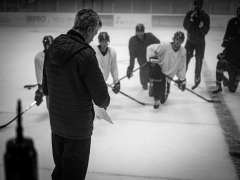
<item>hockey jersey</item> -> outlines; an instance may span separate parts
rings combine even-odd
[[[42,84],[43,72],[43,67],[45,55],[44,51],[41,51],[37,53],[34,60],[35,68],[35,72],[37,84],[41,84],[40,85]]]
[[[234,38],[230,39],[226,48],[225,48],[223,52],[225,53],[225,59],[237,68],[240,68],[240,38]]]
[[[114,84],[118,82],[119,81],[118,72],[117,59],[116,61],[117,56],[116,52],[113,48],[109,47],[108,46],[107,53],[104,55],[102,54],[98,46],[93,46],[94,51],[95,50],[98,63],[104,77],[105,81],[107,81],[109,77],[111,71],[111,74],[113,78]]]
[[[233,17],[235,18],[230,19],[228,23],[227,27],[223,40],[222,47],[226,47],[228,42],[230,41],[228,40],[236,37],[238,37],[238,32],[240,29],[240,19],[237,18],[237,17]]]
[[[130,62],[130,67],[129,65],[130,70],[133,70],[135,61],[135,59],[136,57],[140,66],[147,62],[146,57],[146,49],[149,45],[153,44],[160,43],[160,40],[157,38],[151,33],[145,33],[144,36],[144,42],[140,41],[136,35],[130,38],[129,42],[129,46]]]
[[[175,75],[181,80],[184,80],[186,75],[186,51],[184,47],[180,46],[180,48],[176,51],[175,52],[173,48],[171,42],[163,42],[159,44],[154,44],[147,47],[147,59],[148,61],[150,57],[157,57],[159,66],[161,67],[163,73],[173,79]],[[168,80],[169,84],[171,81],[169,78]]]

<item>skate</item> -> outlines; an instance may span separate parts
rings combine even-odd
[[[229,84],[229,80],[224,76],[223,77],[223,86],[226,87],[227,85],[227,88]]]
[[[216,94],[223,91],[222,90],[221,84],[217,83],[216,82],[216,87],[215,88],[212,92],[212,94]]]
[[[199,78],[195,78],[195,84],[192,88],[193,91],[196,87],[197,88],[201,81],[201,80],[200,76]]]
[[[157,112],[160,107],[160,101],[159,100],[155,100],[154,104],[153,108],[154,107],[155,112]]]

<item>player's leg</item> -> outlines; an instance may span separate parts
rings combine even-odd
[[[216,86],[214,90],[211,92],[214,94],[216,94],[222,91],[222,87],[221,84],[224,78],[224,73],[226,65],[224,62],[224,61],[219,60],[217,63],[216,70]]]
[[[187,62],[186,63],[186,72],[188,70],[188,66],[192,57],[193,57],[193,52],[195,47],[194,44],[190,43],[192,42],[187,41],[185,47],[187,53],[186,58]]]
[[[161,85],[162,80],[162,76],[161,67],[160,69],[159,65],[155,65],[151,71],[150,76],[150,77],[152,81],[152,95],[154,98],[154,109],[158,109],[160,105],[161,93],[162,85]]]
[[[195,60],[196,58],[195,69],[195,78],[194,80],[195,84],[193,88],[191,89],[194,89],[200,84],[201,80],[201,74],[202,66],[205,50],[205,43],[201,43],[203,44],[198,44],[196,47],[196,53]]]
[[[164,79],[163,77],[163,81],[161,83],[161,96],[160,100],[161,104],[164,104],[166,101],[170,92],[170,84],[165,77]]]
[[[227,82],[227,86],[230,92],[235,92],[237,89],[240,78],[240,74],[232,67],[228,64],[226,64],[226,71],[228,72],[229,76],[229,80]]]

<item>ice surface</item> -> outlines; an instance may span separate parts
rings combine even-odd
[[[232,159],[228,154],[228,148],[213,104],[206,101],[187,91],[182,92],[172,83],[169,98],[158,112],[154,112],[153,107],[149,105],[144,106],[120,94],[115,94],[109,89],[111,97],[111,103],[107,111],[114,124],[98,119],[94,120],[94,127],[89,166],[86,180],[111,180],[178,179],[205,180],[235,180],[237,177]],[[34,68],[34,57],[38,51],[43,50],[42,39],[46,34],[55,37],[62,33],[66,33],[68,29],[32,28],[0,28],[0,115],[0,125],[5,124],[16,116],[16,109],[17,99],[21,99],[23,109],[33,102],[36,88],[29,90],[22,88],[27,84],[36,84]],[[51,133],[48,114],[45,102],[38,107],[34,106],[23,115],[24,135],[33,138],[38,155],[39,180],[50,180],[52,170],[54,166],[51,149]],[[110,46],[116,49],[119,72],[119,77],[125,76],[129,61],[128,42],[130,37],[135,34],[134,29],[124,29],[104,28],[100,31],[107,31],[110,36]],[[206,40],[205,60],[212,76],[214,85],[217,53],[222,52],[221,44],[224,31],[210,30]],[[121,81],[121,91],[141,102],[152,104],[154,100],[149,97],[147,91],[142,90],[139,79],[139,71],[136,71],[130,80],[126,78]],[[0,131],[0,180],[4,179],[4,167],[3,157],[7,140],[15,136],[15,122],[7,128]],[[240,114],[240,88],[233,95],[225,88],[222,94],[238,125]],[[146,29],[146,32],[151,32],[162,41],[171,41],[174,33],[178,30],[186,31],[182,29],[163,29]],[[187,87],[192,87],[194,80],[194,70],[195,60],[192,58],[187,75]],[[203,80],[195,92],[208,99],[211,98],[207,90],[209,88]],[[97,36],[91,44],[98,44]],[[112,84],[111,76],[107,83]],[[135,68],[139,67],[136,61]]]

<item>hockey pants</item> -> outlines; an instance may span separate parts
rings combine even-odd
[[[153,96],[155,100],[160,100],[161,104],[164,104],[166,101],[170,92],[170,83],[167,82],[167,79],[164,74],[163,74],[159,65],[155,65],[150,72],[150,74],[149,75],[152,86],[152,96]]]
[[[226,62],[220,60],[217,62],[216,73],[216,80],[218,84],[222,84],[221,83],[223,79],[224,74],[225,70],[227,72],[229,76],[229,80],[227,86],[230,92],[235,92],[238,86],[238,84],[240,76],[239,72],[236,70],[230,65]]]
[[[193,53],[195,49],[195,57],[196,61],[195,66],[195,79],[201,78],[201,74],[202,66],[205,50],[205,43],[201,44],[194,44],[188,41],[187,40],[185,47],[185,48],[187,52],[186,72],[188,70],[188,66],[192,57],[193,57]]]

